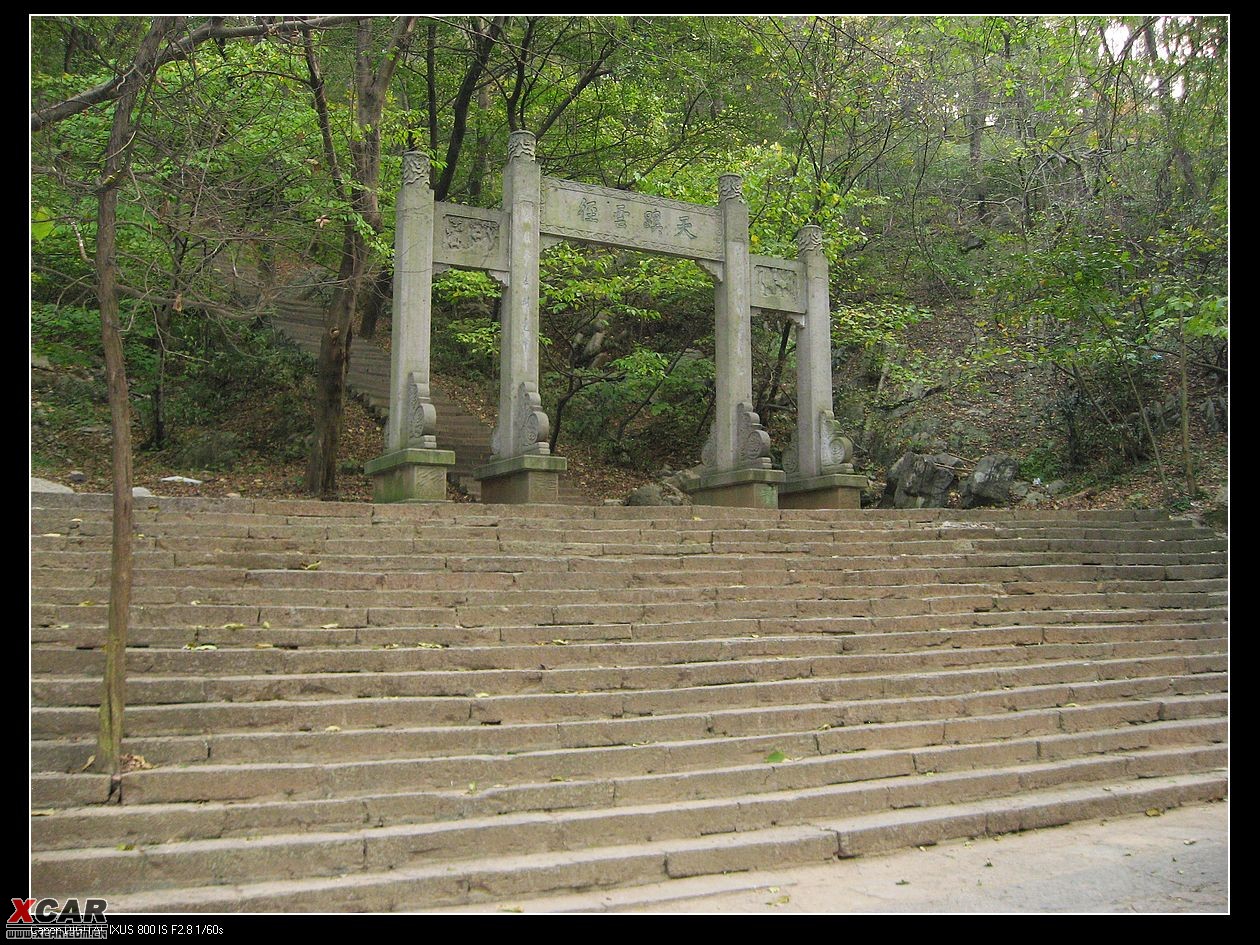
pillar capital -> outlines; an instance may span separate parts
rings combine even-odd
[[[534,161],[536,157],[536,137],[533,132],[525,130],[512,132],[509,136],[507,157],[509,161],[520,159]]]
[[[796,235],[798,255],[804,255],[808,253],[822,253],[822,231],[821,227],[813,224],[809,224],[800,228]]]
[[[415,151],[406,151],[403,156],[402,176],[404,185],[428,185],[430,178],[430,158],[426,153]]]
[[[721,201],[734,200],[743,200],[742,176],[734,173],[729,173],[719,176],[719,197]]]

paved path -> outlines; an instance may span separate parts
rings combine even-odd
[[[1053,913],[1223,913],[1229,911],[1228,802],[1168,810],[1158,817],[1140,816],[1073,825],[973,841],[957,841],[926,848],[783,871],[704,877],[657,885],[488,906],[437,911],[471,911],[679,913]]]

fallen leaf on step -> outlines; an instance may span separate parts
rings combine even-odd
[[[125,754],[120,757],[120,767],[123,771],[146,770],[151,769],[155,766],[146,760],[143,755],[133,754]]]
[[[1184,841],[1183,840],[1183,845],[1189,846],[1194,845],[1197,841],[1193,839],[1189,839]]]
[[[192,600],[191,599],[190,604],[196,606],[201,604],[201,600]]]
[[[490,694],[486,692],[479,692],[474,694],[474,698],[489,698]]]
[[[267,621],[262,621],[260,625],[263,629],[271,629],[271,624]]]
[[[321,625],[320,629],[335,629],[339,628],[339,624],[336,622]]]
[[[85,763],[79,770],[82,771],[86,771],[90,769],[95,762],[96,758],[94,754],[89,757]]]
[[[256,643],[253,648],[261,649],[270,648],[274,648],[274,644],[270,643]]]
[[[217,646],[212,644],[202,644],[194,647],[194,649],[200,651],[212,650],[217,650]]]
[[[56,809],[36,809],[31,811],[31,816],[36,817],[51,816],[56,813]]]
[[[908,885],[911,883],[907,880],[902,879],[896,882],[896,885],[901,886]]]
[[[42,537],[64,537],[61,533],[44,533],[39,536]]]
[[[126,852],[135,850],[135,844],[131,843],[120,843],[114,848],[117,850]]]
[[[310,571],[319,569],[322,562],[320,561],[315,561],[307,564],[300,565],[302,569]]]
[[[1151,817],[1155,817],[1162,816],[1163,811],[1157,808],[1151,808],[1145,811],[1146,816]]]
[[[245,625],[241,623],[227,623],[222,625],[222,629],[227,630],[238,630],[245,629]]]
[[[324,732],[341,732],[341,727],[336,725],[329,725],[324,728]]]
[[[89,599],[80,602],[78,606],[94,606],[96,601]]]
[[[768,901],[765,904],[769,906],[775,907],[788,904],[790,901],[790,895],[783,895]]]
[[[524,911],[521,906],[508,906],[506,907],[501,907],[499,911],[509,913],[523,913]]]
[[[785,754],[782,751],[776,750],[766,756],[766,763],[774,764],[782,762],[786,760]]]

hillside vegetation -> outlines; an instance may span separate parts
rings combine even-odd
[[[1219,514],[1228,480],[1228,19],[1223,17],[643,17],[150,18],[32,17],[32,473],[103,491],[110,487],[109,387],[103,342],[116,324],[127,380],[137,482],[163,493],[368,497],[360,465],[381,450],[378,428],[345,391],[341,366],[361,344],[389,344],[390,248],[402,150],[429,152],[437,199],[496,206],[508,132],[534,130],[544,174],[700,203],[714,204],[719,173],[743,174],[755,252],[790,257],[801,225],[820,224],[831,268],[836,414],[851,434],[877,503],[885,472],[906,450],[957,455],[969,465],[990,452],[1015,456],[1022,480],[1057,486],[1044,505],[1142,505]],[[543,255],[543,395],[556,449],[618,471],[592,480],[608,491],[697,462],[713,404],[713,283],[695,264],[564,244]],[[472,405],[494,401],[498,286],[482,274],[449,272],[435,282],[434,366]],[[794,338],[787,323],[766,317],[754,322],[754,397],[778,449],[788,444],[795,407]],[[318,266],[331,340],[315,364],[291,349],[269,327],[275,302]],[[158,482],[177,473],[202,485]]]

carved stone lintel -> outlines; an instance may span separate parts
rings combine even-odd
[[[406,408],[407,425],[405,431],[406,447],[411,448],[421,448],[432,449],[436,448],[436,410],[430,399],[429,385],[418,382],[414,373],[408,376]]]
[[[450,250],[457,251],[466,250],[488,254],[496,251],[500,237],[500,228],[498,223],[480,219],[446,214],[443,218],[442,240],[445,247]]]
[[[737,199],[743,200],[742,178],[740,175],[730,174],[725,175],[721,175],[719,179],[719,196],[720,200]]]
[[[425,184],[429,183],[430,163],[428,156],[420,152],[410,151],[403,154],[403,182],[407,185]]]
[[[536,160],[536,136],[531,132],[522,130],[513,132],[509,135],[508,148],[508,160],[523,158],[532,161]]]
[[[814,252],[822,252],[822,231],[820,227],[815,225],[807,225],[798,230],[797,237],[798,255]]]

